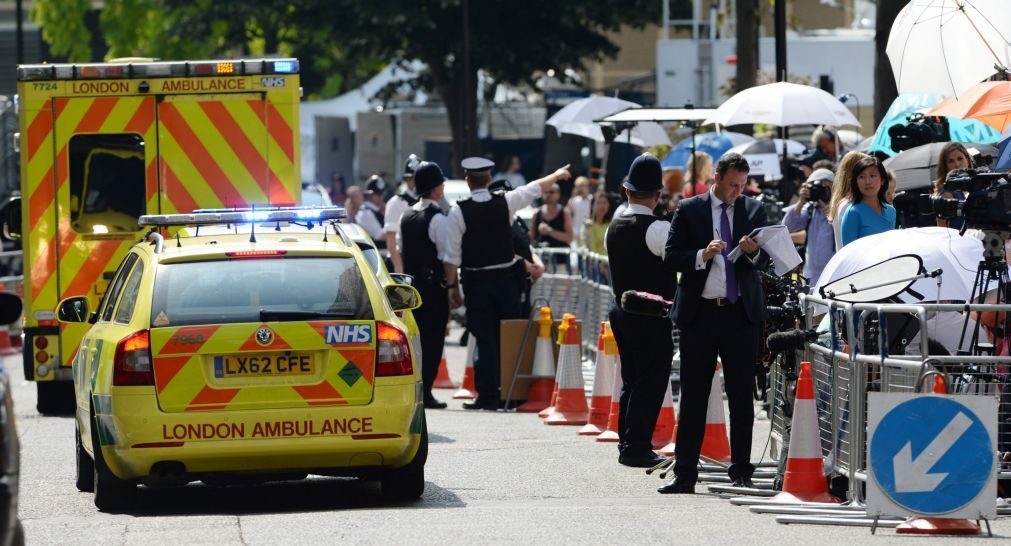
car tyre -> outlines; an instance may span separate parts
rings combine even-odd
[[[75,424],[76,465],[76,486],[79,491],[84,492],[91,492],[94,490],[95,476],[94,462],[92,458],[83,447],[81,440],[79,425]]]
[[[397,501],[411,501],[420,498],[424,492],[425,484],[424,469],[428,453],[428,441],[427,420],[424,420],[419,448],[413,460],[407,466],[387,471],[383,475],[381,479],[381,488],[382,496],[388,500]]]
[[[98,437],[98,430],[97,421],[93,416],[91,433],[94,456],[93,488],[95,505],[100,511],[110,513],[119,513],[134,505],[137,493],[135,484],[129,481],[121,479],[114,475],[105,463]]]
[[[44,381],[36,383],[37,387],[37,403],[36,407],[38,412],[43,415],[65,415],[73,413],[75,406],[75,396],[73,383],[61,381]]]

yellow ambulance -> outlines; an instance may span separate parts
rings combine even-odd
[[[249,204],[294,205],[301,200],[298,114],[300,91],[297,59],[265,59],[159,62],[130,59],[111,63],[22,65],[18,69],[21,177],[20,196],[5,204],[0,213],[6,232],[23,239],[25,319],[24,376],[38,383],[38,409],[43,413],[69,412],[73,398],[70,366],[87,326],[57,323],[55,309],[60,299],[84,295],[94,309],[107,289],[116,267],[142,233],[137,219],[144,214],[187,213],[197,209],[245,206]]]

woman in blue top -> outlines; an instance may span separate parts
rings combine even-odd
[[[887,173],[881,162],[871,156],[860,160],[852,170],[850,181],[854,204],[844,214],[842,224],[842,241],[844,246],[857,239],[893,229],[896,221],[896,209],[886,201],[887,183]]]

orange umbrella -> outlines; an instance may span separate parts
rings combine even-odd
[[[1000,82],[985,82],[977,84],[964,91],[958,99],[946,99],[933,108],[927,115],[936,116],[945,116],[963,119],[969,118],[977,120],[999,131],[1003,132],[1011,123],[1011,82],[1002,81]]]

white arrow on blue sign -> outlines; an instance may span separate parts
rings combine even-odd
[[[989,419],[988,412],[962,404],[990,406],[983,401],[988,397],[953,397],[922,395],[895,395],[872,393],[872,409],[869,421],[869,466],[873,484],[891,503],[912,515],[940,516],[962,511],[969,507],[988,488],[995,488],[995,447],[993,443],[993,426],[987,426],[980,417]],[[985,516],[990,511],[976,507],[973,517]],[[868,505],[879,505],[871,499],[874,492],[868,490]],[[992,506],[996,490],[987,492]],[[996,408],[994,403],[992,419],[996,421]],[[882,513],[889,513],[887,508],[882,508]]]

